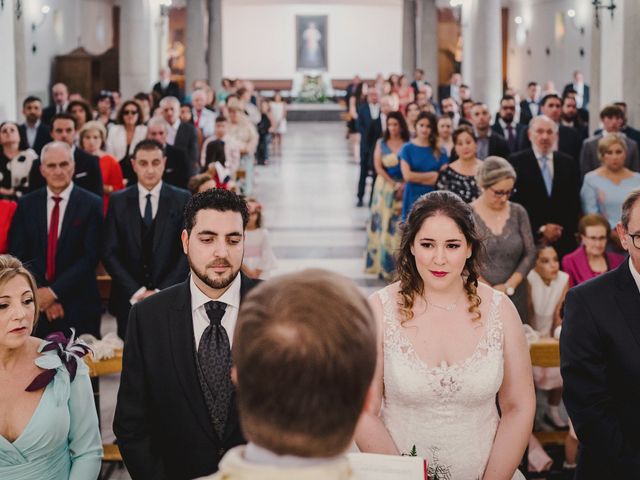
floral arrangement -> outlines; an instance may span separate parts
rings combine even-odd
[[[303,83],[297,98],[297,102],[304,103],[324,103],[326,100],[326,90],[321,76],[315,76],[305,75],[303,79]]]
[[[431,461],[428,462],[427,473],[428,480],[451,480],[450,466],[444,465],[438,463],[438,447],[433,447],[430,449],[431,453]],[[414,457],[418,456],[416,447],[414,444],[408,453],[402,453],[401,456],[410,456]]]

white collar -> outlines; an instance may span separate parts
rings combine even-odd
[[[544,154],[540,152],[534,147],[532,147],[533,152],[538,162],[541,162],[542,157],[544,156],[553,161],[553,151],[548,153],[549,154]]]
[[[631,257],[629,257],[629,265],[630,271],[632,276],[635,281],[639,291],[640,291],[640,274],[636,269],[634,265]]]
[[[241,278],[241,274],[238,273],[228,289],[217,299],[212,299],[203,292],[200,289],[195,283],[193,279],[193,272],[190,277],[191,305],[192,312],[193,311],[203,306],[210,301],[217,301],[222,302],[239,310],[240,302]]]
[[[145,196],[150,193],[153,197],[159,196],[162,186],[163,183],[161,179],[157,185],[152,188],[151,190],[147,190],[139,181],[137,185],[139,192],[139,196]]]
[[[248,463],[258,464],[281,467],[309,467],[334,462],[341,457],[315,458],[309,458],[292,455],[279,455],[255,444],[256,443],[249,442],[244,451],[244,458]]]
[[[46,187],[47,189],[47,199],[49,199],[55,196],[62,198],[63,201],[68,201],[72,190],[74,186],[74,182],[70,182],[70,184],[63,191],[56,195],[56,194],[52,192],[48,186]]]

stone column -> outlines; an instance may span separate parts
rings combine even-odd
[[[11,2],[9,2],[9,9],[14,19],[14,37],[15,67],[16,95],[15,101],[17,112],[22,112],[22,102],[30,92],[27,89],[27,50],[25,38],[25,16],[23,12],[19,18],[17,18]],[[43,108],[49,103],[47,98],[42,98]],[[4,48],[11,48],[7,46]],[[19,117],[12,117],[17,119]]]
[[[502,93],[502,80],[501,5],[500,0],[483,0],[481,6],[476,2],[464,2],[462,11],[463,33],[463,52],[462,67],[463,81],[471,86],[472,98],[486,103],[492,112],[497,111]]]
[[[215,90],[221,89],[221,82],[223,74],[222,61],[222,0],[209,0],[209,21],[208,64],[208,76],[210,86]]]
[[[638,60],[638,47],[640,44],[640,31],[638,27],[640,20],[640,3],[636,0],[624,0],[624,15],[622,16],[624,24],[623,57],[622,65],[623,71],[623,91],[622,99],[627,103],[628,115],[628,123],[636,128],[640,125],[640,92],[638,86],[638,80],[640,77],[640,63]],[[615,15],[621,15],[622,12],[616,12]]]
[[[403,73],[411,79],[416,67],[416,0],[403,0],[403,28],[402,33],[403,37],[402,58],[402,67]]]
[[[128,0],[121,3],[119,68],[120,72],[120,89],[123,99],[130,98],[139,91],[150,91],[153,84],[157,81],[158,73],[157,69],[158,58],[157,31],[159,18],[150,9],[159,8],[153,0]]]
[[[438,42],[438,20],[436,2],[435,0],[418,0],[417,9],[418,24],[417,45],[417,67],[422,68],[425,72],[425,80],[431,84],[434,90],[434,95],[437,95],[437,90],[439,81],[438,62],[439,43]]]
[[[205,0],[187,0],[186,50],[185,91],[191,91],[193,80],[207,79],[206,52],[205,48],[206,46],[207,33],[205,28],[206,14],[206,9]]]
[[[6,2],[4,8],[0,12],[0,31],[2,31],[3,47],[0,51],[0,63],[3,67],[3,71],[0,77],[0,119],[18,120],[17,113],[20,111],[18,104],[22,99],[17,99],[16,76],[15,34],[15,12],[13,2]]]

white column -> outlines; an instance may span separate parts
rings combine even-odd
[[[463,47],[462,72],[464,82],[470,85],[473,99],[486,103],[491,111],[495,112],[498,108],[502,92],[502,79],[501,4],[500,0],[483,0],[481,6],[475,1],[466,0],[463,5],[462,13],[463,31]]]
[[[187,0],[186,52],[185,90],[190,91],[194,80],[207,79],[206,52],[205,48],[207,37],[207,32],[205,26],[205,22],[207,18],[205,0]]]
[[[418,24],[417,45],[417,67],[422,68],[425,72],[425,80],[429,82],[433,87],[436,96],[439,81],[438,68],[438,53],[439,49],[438,40],[438,22],[436,0],[418,0],[417,9]]]
[[[402,65],[403,73],[410,78],[412,78],[416,65],[416,0],[403,0],[403,28],[402,33],[403,37],[402,60]]]
[[[15,100],[17,112],[22,112],[22,101],[26,98],[29,93],[27,87],[27,45],[25,39],[25,18],[24,13],[19,20],[13,10],[12,2],[11,1],[9,9],[14,19],[14,43],[16,94]],[[41,98],[43,105],[48,105],[48,98]]]
[[[208,76],[210,86],[215,90],[221,89],[221,81],[223,76],[222,61],[222,0],[209,0],[209,14],[208,59]]]
[[[638,80],[640,77],[640,63],[638,60],[638,47],[640,44],[640,30],[638,27],[640,20],[640,3],[636,0],[624,0],[624,15],[620,12],[615,12],[615,15],[620,15],[624,20],[623,59],[622,63],[623,67],[623,86],[622,99],[627,102],[628,112],[628,120],[629,124],[637,128],[640,123],[640,92],[638,86]]]
[[[0,29],[4,40],[2,49],[0,49],[0,63],[3,67],[2,75],[0,75],[0,121],[9,120],[18,120],[17,115],[18,109],[17,104],[22,100],[17,98],[16,73],[15,39],[14,30],[14,7],[13,2],[6,2],[4,10],[0,10]]]

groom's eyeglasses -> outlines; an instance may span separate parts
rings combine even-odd
[[[634,246],[636,248],[640,249],[640,234],[635,234],[627,233],[627,234],[631,239]]]

